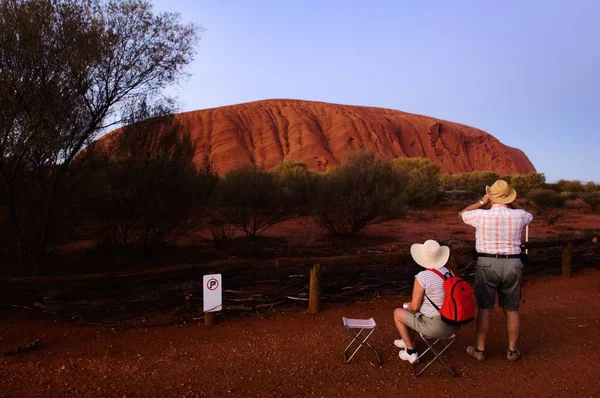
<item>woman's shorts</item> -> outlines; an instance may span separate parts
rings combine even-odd
[[[441,318],[441,316],[431,317],[426,316],[420,312],[414,313],[407,312],[405,316],[405,324],[410,328],[429,337],[439,338],[442,337],[447,337],[455,333],[458,328],[458,326],[446,324]]]

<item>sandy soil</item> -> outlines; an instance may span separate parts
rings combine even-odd
[[[5,351],[39,338],[44,344],[40,349],[18,355],[0,357],[0,397],[157,396],[246,396],[275,397],[310,396],[326,397],[393,396],[546,396],[597,397],[600,393],[597,377],[600,372],[600,311],[597,304],[600,299],[600,269],[588,269],[567,280],[556,277],[538,277],[529,279],[522,315],[523,324],[521,346],[525,357],[515,364],[505,359],[505,335],[502,312],[495,310],[486,363],[479,363],[466,356],[463,349],[474,339],[474,324],[463,327],[448,357],[460,377],[453,380],[441,365],[435,364],[419,379],[413,378],[409,365],[397,358],[397,350],[391,343],[396,336],[391,317],[393,309],[408,297],[383,297],[350,305],[326,305],[323,312],[315,315],[299,310],[253,315],[222,316],[215,327],[189,323],[175,327],[116,331],[46,320],[33,320],[14,315],[0,315],[0,350]],[[364,352],[347,365],[342,360],[345,339],[341,316],[354,317],[374,317],[379,325],[371,341],[383,355],[384,365],[380,366]]]
[[[447,201],[432,209],[422,210],[411,210],[405,218],[367,227],[360,234],[366,242],[369,237],[377,237],[383,242],[389,240],[388,244],[375,241],[370,244],[374,246],[386,247],[399,246],[430,238],[433,234],[438,241],[448,241],[453,239],[475,241],[475,232],[474,228],[463,223],[457,213],[473,201]],[[579,230],[600,230],[600,213],[594,213],[585,208],[570,207],[558,212],[559,216],[554,224],[549,224],[548,215],[539,213],[534,206],[523,204],[526,210],[533,213],[534,221],[530,227],[530,240],[540,240],[561,235],[576,234]],[[323,241],[326,231],[316,225],[309,217],[293,219],[274,226],[267,230],[264,235],[298,239],[298,235],[310,235],[315,237],[315,241]]]
[[[59,260],[55,266],[45,270],[41,274],[82,274],[98,272],[118,272],[182,264],[200,264],[212,261],[253,257],[272,259],[276,257],[315,256],[327,256],[371,252],[404,251],[413,243],[433,239],[455,246],[474,245],[475,231],[459,219],[457,213],[472,201],[445,201],[432,210],[410,210],[405,218],[367,227],[357,237],[341,239],[328,236],[327,231],[318,225],[309,217],[299,217],[274,225],[264,232],[262,241],[251,243],[240,230],[235,233],[236,242],[227,249],[216,252],[209,229],[201,228],[179,240],[176,248],[144,260],[116,255],[88,255],[87,251],[94,251],[94,239],[74,241],[61,247]],[[593,213],[585,206],[569,206],[560,212],[555,224],[549,225],[547,215],[538,214],[534,206],[523,204],[527,210],[534,213],[534,221],[530,228],[530,241],[576,236],[583,232],[600,232],[600,213]],[[260,248],[261,254],[251,254],[253,249]]]

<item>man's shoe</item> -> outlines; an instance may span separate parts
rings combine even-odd
[[[406,349],[406,346],[403,340],[404,339],[397,339],[395,340],[394,340],[393,344],[397,347],[401,349]]]
[[[521,354],[520,350],[517,349],[513,351],[509,349],[507,349],[507,359],[510,361],[515,362],[519,360],[522,354]]]
[[[484,361],[485,359],[485,351],[480,351],[474,346],[468,346],[466,349],[467,355],[471,356],[479,361]]]
[[[412,364],[416,362],[418,358],[418,354],[417,353],[409,354],[408,353],[406,350],[401,350],[399,353],[399,357],[403,360],[407,361]]]

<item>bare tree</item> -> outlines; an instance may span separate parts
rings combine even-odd
[[[193,59],[199,28],[193,24],[183,25],[178,14],[153,12],[151,4],[144,0],[5,0],[0,3],[0,124],[0,188],[14,228],[13,236],[19,261],[31,265],[30,271],[34,273],[53,242],[53,221],[60,205],[56,200],[63,183],[72,171],[70,165],[79,152],[110,125],[116,122],[123,105],[141,96],[158,95],[162,89],[184,77],[186,67]]]

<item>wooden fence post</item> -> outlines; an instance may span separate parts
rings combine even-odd
[[[571,276],[572,254],[572,243],[567,243],[569,244],[564,245],[562,249],[562,276],[566,278],[570,278]]]
[[[309,311],[312,313],[316,313],[320,311],[321,301],[321,264],[313,264],[310,271],[309,297]]]

